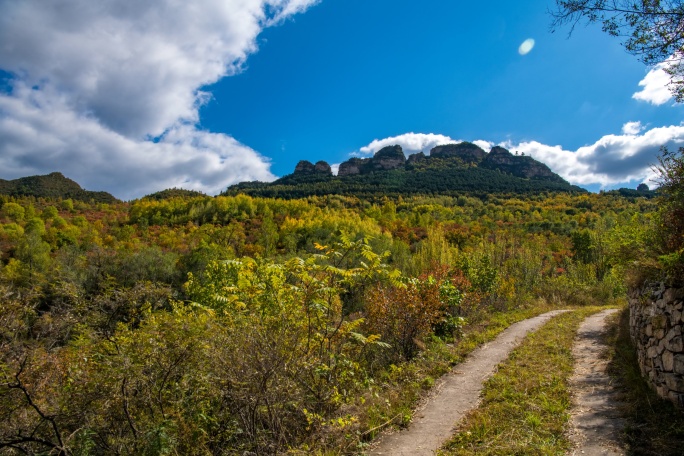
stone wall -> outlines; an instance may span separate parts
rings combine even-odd
[[[637,348],[638,358],[642,374],[661,397],[671,400],[679,407],[684,408],[684,289],[668,288],[663,284],[657,284],[638,290],[633,290],[629,296],[630,312],[630,329],[631,337]]]

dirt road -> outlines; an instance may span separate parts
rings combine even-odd
[[[433,394],[423,407],[416,411],[411,424],[407,429],[382,436],[377,446],[367,453],[373,456],[413,456],[432,455],[454,433],[454,427],[467,411],[477,406],[484,381],[491,375],[498,364],[506,359],[511,351],[527,333],[537,329],[552,317],[565,311],[560,310],[546,313],[536,317],[513,324],[499,335],[495,340],[480,347],[470,354],[466,361],[456,366],[454,370],[440,379]]]
[[[624,426],[615,409],[616,392],[606,371],[608,360],[601,356],[607,347],[602,343],[602,336],[606,329],[605,318],[618,310],[610,309],[588,317],[579,328],[577,338],[573,348],[573,355],[575,359],[575,371],[570,381],[574,399],[574,405],[571,411],[571,439],[575,445],[575,449],[569,453],[574,456],[620,456],[626,454],[620,443],[619,432]]]

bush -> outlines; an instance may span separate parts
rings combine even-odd
[[[661,193],[658,230],[660,235],[662,251],[660,257],[661,263],[666,273],[672,278],[679,281],[684,280],[684,148],[680,148],[676,153],[663,149],[659,161],[659,165],[654,168],[659,173],[658,180]]]

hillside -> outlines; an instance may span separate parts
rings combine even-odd
[[[58,172],[54,172],[47,175],[39,175],[20,178],[13,180],[6,180],[0,179],[0,194],[11,196],[31,196],[41,198],[58,198],[79,200],[87,202],[92,201],[97,202],[110,203],[118,201],[115,197],[106,192],[99,191],[88,191],[81,188],[79,184]]]
[[[543,192],[585,192],[581,188],[571,185],[552,171],[544,164],[528,156],[516,155],[501,147],[494,147],[489,154],[475,144],[465,142],[434,147],[428,156],[422,153],[410,155],[407,159],[400,145],[384,147],[371,158],[353,158],[340,164],[337,176],[333,176],[329,165],[321,160],[315,164],[300,160],[293,173],[270,183],[256,182],[245,182],[226,188],[225,195],[245,194],[264,197],[296,198],[334,194],[367,197],[382,195],[393,196],[413,194],[429,194],[456,195],[466,193],[504,193],[525,194]]]
[[[170,188],[172,189],[167,189],[150,194],[143,197],[144,198],[160,201],[163,200],[175,198],[183,198],[202,197],[207,195],[199,191],[194,190],[190,190],[179,188]]]

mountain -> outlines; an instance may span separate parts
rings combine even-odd
[[[150,194],[143,197],[143,199],[149,199],[158,201],[170,199],[175,198],[190,198],[195,197],[208,196],[202,192],[194,190],[190,190],[179,188],[175,188],[167,189]]]
[[[254,196],[293,198],[329,194],[352,195],[360,197],[393,196],[412,194],[429,194],[456,195],[466,193],[500,193],[583,192],[587,191],[570,184],[542,163],[528,156],[514,154],[501,147],[495,147],[488,153],[474,143],[461,143],[438,146],[432,149],[428,156],[423,153],[413,154],[406,158],[401,146],[397,145],[385,147],[369,158],[353,158],[340,164],[337,176],[333,176],[327,163],[319,162],[314,165],[307,161],[299,161],[293,174],[287,175],[271,183],[257,182],[244,182],[227,188],[224,194],[231,195],[242,193]]]
[[[30,176],[12,180],[6,180],[0,179],[0,194],[12,196],[33,196],[39,198],[58,198],[78,200],[88,202],[92,201],[106,203],[112,203],[118,201],[115,197],[106,192],[87,191],[81,188],[79,184],[58,172],[54,172],[47,175],[42,175]]]

